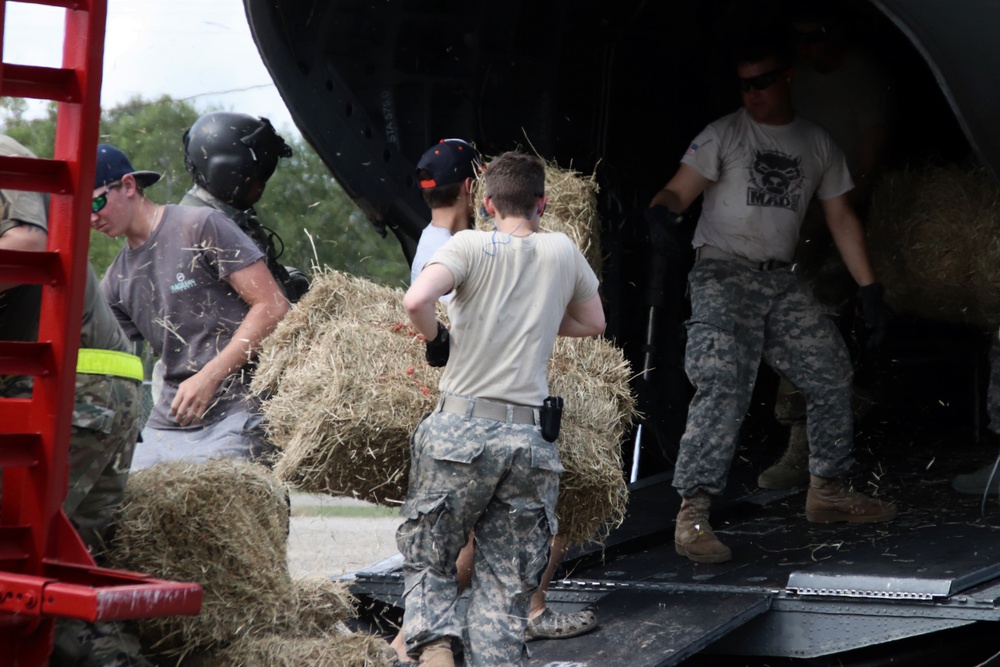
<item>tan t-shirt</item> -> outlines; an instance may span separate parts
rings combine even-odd
[[[451,341],[449,360],[439,386],[443,393],[496,400],[517,404],[537,406],[548,396],[547,366],[561,322],[568,304],[591,299],[598,291],[598,279],[574,243],[563,233],[537,233],[525,238],[512,237],[502,233],[467,230],[458,233],[434,255],[428,264],[441,264],[450,270],[455,280],[454,296],[448,305]]]

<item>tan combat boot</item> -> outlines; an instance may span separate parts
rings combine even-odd
[[[689,498],[682,498],[682,504],[676,520],[675,535],[675,547],[678,554],[698,563],[721,563],[731,560],[731,550],[720,542],[714,533],[708,521],[711,498],[708,494],[701,492]]]
[[[811,476],[806,502],[806,519],[814,523],[832,523],[836,522],[869,523],[890,521],[896,518],[898,511],[894,503],[878,500],[857,492],[847,490],[837,480]]]
[[[809,485],[810,475],[808,467],[809,449],[805,422],[793,422],[790,429],[787,449],[776,463],[762,472],[758,478],[758,486],[763,489],[784,490]]]
[[[454,656],[452,651],[450,638],[445,637],[425,645],[420,654],[418,663],[419,667],[455,667]]]

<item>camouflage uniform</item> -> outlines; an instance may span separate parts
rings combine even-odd
[[[68,493],[62,506],[87,548],[93,551],[101,544],[114,512],[122,499],[140,426],[141,398],[139,381],[114,376],[78,374],[76,378],[75,400],[68,461],[69,475]],[[54,651],[50,663],[55,667],[146,667],[150,663],[142,657],[138,640],[122,622],[90,623],[75,619],[57,618],[55,625]],[[32,390],[32,377],[9,377],[0,389],[0,395],[9,398],[28,398]]]
[[[152,663],[141,656],[141,646],[135,634],[126,629],[127,625],[120,622],[106,622],[90,623],[75,619],[61,618],[56,621],[54,649],[49,663],[51,667],[152,667]]]
[[[92,551],[99,546],[116,508],[121,502],[140,425],[140,383],[134,380],[110,376],[78,374],[76,380],[76,391],[69,454],[69,488],[63,507],[87,547]],[[7,398],[27,398],[31,396],[32,380],[26,376],[8,379],[0,391],[0,395]]]
[[[806,284],[786,268],[762,272],[733,261],[705,259],[697,261],[690,275],[692,313],[688,328],[685,369],[697,391],[689,407],[688,427],[682,439],[673,484],[685,498],[700,492],[721,495],[738,440],[740,426],[748,409],[761,357],[798,387],[806,397],[811,474],[826,478],[840,478],[852,465],[853,434],[850,395],[852,372],[847,349],[833,321],[826,315]]]
[[[77,376],[75,401],[69,458],[70,480],[64,508],[84,542],[92,550],[100,542],[116,508],[121,503],[140,426],[141,400],[139,382],[123,378],[82,374]]]
[[[538,427],[436,411],[424,419],[411,437],[412,460],[408,495],[402,510],[405,520],[397,532],[397,544],[405,559],[405,610],[404,631],[408,653],[417,654],[420,647],[443,636],[464,640],[466,666],[525,664],[527,657],[523,640],[530,600],[547,563],[549,544],[558,527],[555,512],[561,466],[555,445],[544,440]],[[466,619],[456,617],[456,557],[475,526],[475,567]]]

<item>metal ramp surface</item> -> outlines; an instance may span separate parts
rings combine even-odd
[[[529,644],[529,667],[576,666],[604,667],[610,665],[627,665],[631,667],[665,667],[676,665],[698,653],[719,639],[767,611],[770,604],[770,595],[757,593],[677,592],[666,594],[660,591],[622,590],[607,595],[591,606],[599,618],[599,627],[586,635],[570,640],[535,641]]]
[[[970,653],[1000,627],[1000,534],[995,497],[989,501],[986,521],[980,514],[981,498],[955,494],[948,481],[996,452],[973,444],[952,448],[947,457],[937,458],[931,433],[918,437],[885,436],[878,421],[867,433],[895,463],[894,470],[880,479],[881,490],[900,504],[900,518],[888,524],[810,524],[804,517],[805,489],[780,492],[757,490],[755,468],[734,467],[727,496],[713,504],[713,526],[735,554],[731,563],[697,565],[677,555],[672,542],[673,520],[680,503],[667,475],[653,476],[631,486],[628,517],[603,543],[571,551],[548,592],[549,605],[558,611],[595,610],[600,625],[594,632],[574,639],[529,643],[532,667],[619,665],[763,664],[770,659],[808,659],[820,664],[850,664],[849,655],[876,653],[876,663],[906,649],[926,661],[944,633],[965,632]],[[398,614],[402,585],[398,559],[389,559],[353,575],[352,592],[391,614]]]

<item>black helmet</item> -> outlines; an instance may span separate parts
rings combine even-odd
[[[274,129],[269,120],[235,112],[211,112],[200,117],[183,135],[186,168],[197,184],[219,199],[242,210],[249,208],[256,201],[247,201],[256,182],[261,188],[275,171],[279,157],[292,157],[292,149]]]

